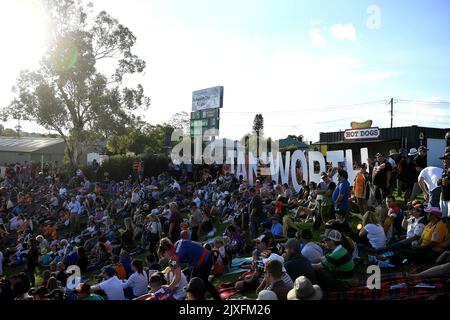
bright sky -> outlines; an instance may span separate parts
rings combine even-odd
[[[150,123],[159,123],[168,120],[172,114],[181,111],[190,112],[192,91],[219,85],[225,86],[225,96],[221,122],[221,136],[237,140],[251,130],[254,114],[263,113],[265,120],[265,135],[281,139],[289,134],[304,134],[308,140],[318,141],[319,133],[349,128],[351,121],[374,120],[374,126],[386,127],[390,125],[389,106],[384,103],[392,97],[398,100],[394,107],[394,126],[415,125],[437,127],[450,127],[450,104],[436,101],[450,101],[450,2],[446,0],[425,1],[417,0],[344,1],[254,0],[190,0],[93,0],[95,10],[106,10],[134,32],[138,40],[135,50],[148,64],[146,74],[140,79],[152,101],[152,106],[145,116]],[[35,0],[8,0],[0,2],[0,33],[3,45],[0,54],[0,106],[8,104],[12,97],[10,89],[20,70],[36,66],[45,41],[45,20]],[[35,125],[26,123],[22,129],[28,131],[43,131]],[[364,105],[353,105],[373,101],[380,102]],[[9,128],[17,125],[14,121],[8,123]],[[430,103],[412,101],[434,101]]]

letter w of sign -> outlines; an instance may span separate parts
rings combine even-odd
[[[366,284],[368,289],[372,290],[377,289],[375,290],[380,290],[381,288],[381,272],[380,267],[375,265],[372,265],[367,268],[367,274],[370,275],[367,280]]]

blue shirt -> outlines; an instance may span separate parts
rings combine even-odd
[[[349,208],[350,187],[348,180],[344,180],[340,182],[339,182],[336,188],[333,193],[332,198],[333,203],[336,209],[339,209],[347,211]],[[336,203],[337,199],[339,195],[343,195],[343,199],[339,207]]]
[[[194,268],[198,268],[209,258],[210,252],[199,243],[188,240],[180,240],[175,243],[174,250],[174,256],[170,263],[174,267],[179,267],[185,263]]]
[[[283,235],[283,228],[282,224],[278,223],[274,223],[276,224],[272,224],[271,231],[272,235],[275,237],[282,237]]]

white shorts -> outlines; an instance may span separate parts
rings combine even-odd
[[[442,218],[450,218],[450,201],[445,201],[441,200],[440,202],[440,206],[442,214]]]

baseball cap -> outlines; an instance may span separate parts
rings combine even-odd
[[[332,240],[330,241],[340,242],[342,238],[342,236],[340,232],[336,230],[332,230],[325,236],[325,240]]]
[[[287,272],[284,266],[284,258],[281,256],[277,254],[272,253],[268,258],[264,259],[262,259],[263,264],[265,265],[270,261],[275,260],[279,261],[282,265],[282,272]]]
[[[204,282],[201,278],[197,277],[193,277],[185,288],[185,292],[191,292],[204,293],[206,292],[206,288]]]
[[[374,156],[377,157],[384,157],[384,153],[380,152],[379,152]]]
[[[424,212],[432,214],[440,218],[442,214],[440,209],[436,207],[430,207],[432,208],[428,208],[424,210]]]
[[[268,243],[268,238],[264,235],[262,235],[260,236],[254,240],[257,243],[262,243],[260,242]]]

